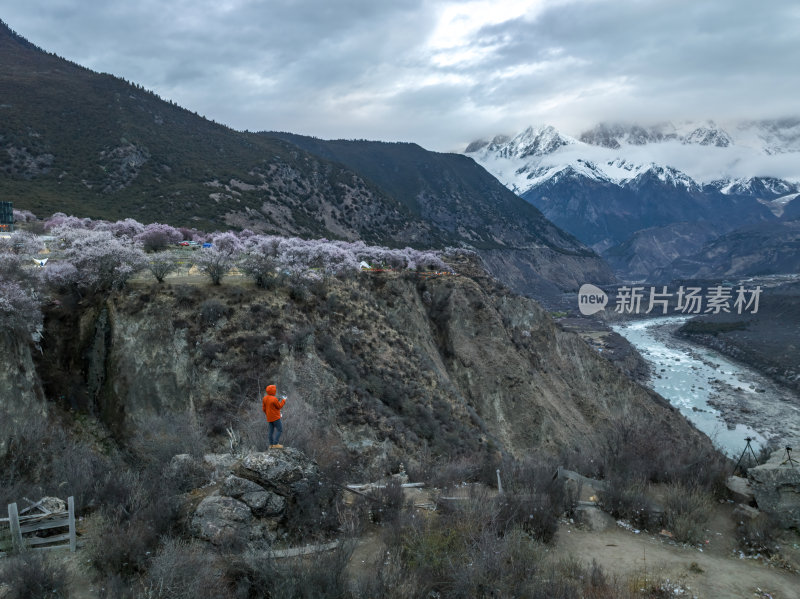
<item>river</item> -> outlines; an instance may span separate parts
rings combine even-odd
[[[755,452],[768,441],[781,445],[800,441],[800,399],[795,393],[778,385],[751,368],[734,362],[713,350],[692,344],[671,334],[688,319],[687,315],[635,321],[612,325],[612,329],[629,341],[649,363],[652,371],[649,386],[665,398],[701,430],[726,454],[738,458],[746,447],[745,437],[752,437]]]

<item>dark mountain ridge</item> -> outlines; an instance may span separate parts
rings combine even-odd
[[[547,221],[540,212],[515,196],[470,159],[458,155],[436,154],[410,144],[387,144],[376,142],[323,142],[299,136],[240,132],[210,121],[114,76],[95,73],[37,48],[1,24],[0,37],[0,193],[19,207],[44,216],[57,211],[110,220],[131,217],[146,223],[156,221],[205,229],[248,228],[258,232],[367,241],[392,246],[432,247],[463,246],[479,250],[498,276],[521,292],[534,293],[538,287],[574,288],[589,279],[608,283],[614,277],[598,255]]]

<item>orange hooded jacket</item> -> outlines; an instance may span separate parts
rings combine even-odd
[[[276,385],[270,385],[266,387],[266,394],[262,399],[262,408],[266,416],[268,422],[274,422],[281,419],[280,409],[284,406],[286,400],[279,400],[275,397],[276,391]]]

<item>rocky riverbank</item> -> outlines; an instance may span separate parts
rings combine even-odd
[[[680,350],[697,363],[692,369],[697,370],[701,364],[719,374],[708,379],[708,405],[719,411],[729,430],[733,430],[737,425],[744,425],[757,431],[767,440],[777,443],[790,442],[794,439],[800,441],[800,397],[791,389],[777,383],[747,364],[738,364],[726,360],[722,361],[717,356],[701,347],[693,346],[694,336],[687,338],[678,332],[684,327],[678,322],[674,321],[654,326],[652,330],[656,339],[667,347]],[[660,377],[669,376],[666,372],[656,372],[654,376]]]
[[[800,355],[798,343],[800,336],[800,282],[782,282],[773,286],[764,285],[758,313],[704,315],[694,318],[678,331],[678,335],[696,344],[706,346],[757,370],[777,383],[791,389],[796,393],[800,392]]]

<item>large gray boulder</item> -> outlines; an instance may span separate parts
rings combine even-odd
[[[292,506],[302,505],[304,509],[324,515],[330,511],[339,490],[330,485],[323,485],[318,466],[301,452],[292,448],[267,452],[252,452],[242,457],[229,454],[205,455],[203,463],[209,482],[201,487],[211,493],[196,507],[191,508],[190,528],[193,535],[218,546],[238,545],[253,549],[267,549],[285,525]],[[186,456],[177,456],[174,460],[176,469],[188,461]],[[186,494],[186,498],[191,503],[192,494]]]
[[[220,493],[227,496],[237,498],[241,497],[245,493],[263,492],[265,489],[256,483],[246,479],[230,474],[224,480],[220,488]]]
[[[286,498],[266,489],[254,482],[234,475],[229,475],[223,482],[220,489],[220,494],[238,499],[247,505],[256,516],[263,517],[272,517],[281,515],[286,505]]]
[[[242,478],[249,480],[284,497],[291,497],[308,493],[312,486],[319,484],[320,475],[318,466],[301,452],[293,448],[288,448],[281,450],[274,450],[267,452],[255,452],[247,455],[236,465],[235,474]]]
[[[787,454],[785,449],[781,449],[772,454],[767,463],[748,470],[748,477],[750,481],[750,486],[759,510],[773,516],[778,524],[783,528],[796,527],[800,529],[800,456],[793,457],[794,463],[787,461]]]
[[[204,499],[195,511],[191,524],[192,532],[200,538],[219,546],[250,538],[250,525],[253,520],[253,515],[249,507],[244,503],[230,497],[212,495]]]
[[[257,492],[246,493],[241,496],[241,501],[245,503],[251,510],[253,514],[262,517],[273,517],[280,516],[283,512],[286,506],[286,500],[285,498],[270,491],[261,491]]]

